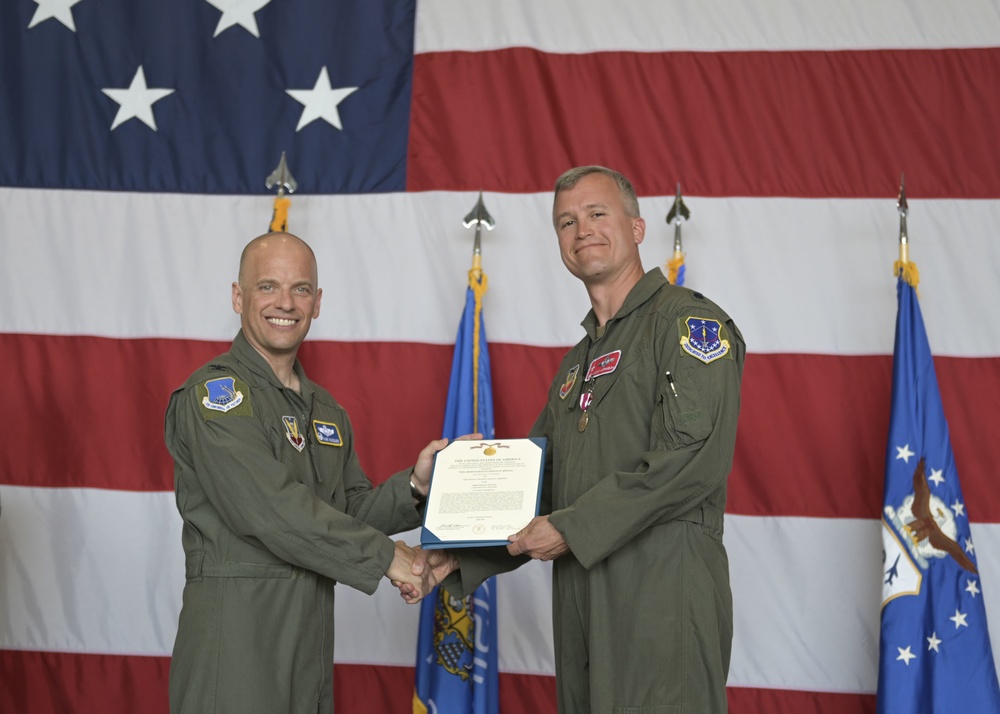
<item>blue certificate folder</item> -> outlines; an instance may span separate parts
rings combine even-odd
[[[528,524],[539,512],[545,461],[546,438],[542,437],[530,437],[520,439],[469,441],[453,441],[435,455],[432,479],[426,505],[420,544],[425,549],[489,546],[507,546],[508,537]]]

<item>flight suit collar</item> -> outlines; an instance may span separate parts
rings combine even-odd
[[[285,388],[275,374],[272,368],[260,353],[249,343],[241,329],[233,341],[230,352],[240,363],[246,367],[260,380],[266,382],[279,389]],[[299,392],[303,398],[308,398],[314,390],[312,383],[308,379],[300,362],[297,358],[293,366],[293,370],[299,378],[300,387]]]
[[[652,268],[633,286],[620,309],[609,322],[621,319],[642,305],[668,282],[659,268]],[[581,323],[591,340],[598,340],[598,321],[595,313],[592,308]]]

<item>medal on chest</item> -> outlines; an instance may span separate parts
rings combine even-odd
[[[589,423],[589,408],[593,395],[593,390],[596,380],[591,380],[588,389],[580,396],[580,404],[582,413],[578,421],[578,431],[582,433],[585,431]]]

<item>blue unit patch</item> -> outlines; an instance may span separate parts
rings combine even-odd
[[[338,426],[334,423],[325,422],[313,420],[314,433],[319,444],[335,446],[341,447],[343,443]]]
[[[242,392],[238,391],[235,384],[235,378],[230,376],[208,380],[204,385],[208,395],[202,399],[202,405],[206,408],[214,411],[227,412],[239,406],[243,401],[244,397]]]
[[[688,354],[707,364],[715,360],[726,356],[730,350],[729,340],[723,339],[721,322],[714,319],[690,316],[685,319],[684,323],[687,327],[688,335],[680,338],[682,349]]]

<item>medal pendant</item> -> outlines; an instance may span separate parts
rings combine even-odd
[[[586,430],[589,422],[589,411],[583,411],[579,419],[578,424],[578,431],[582,433]]]

